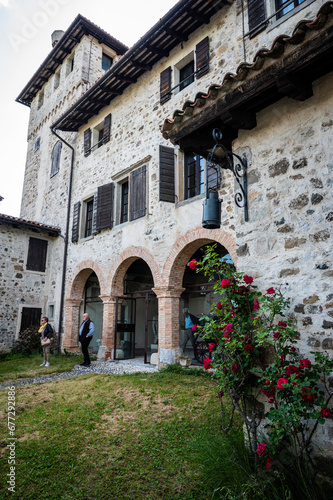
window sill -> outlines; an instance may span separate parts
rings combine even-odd
[[[205,193],[201,193],[203,194],[197,195],[195,196],[175,203],[175,208],[179,208],[190,203],[200,200],[205,198]]]
[[[27,273],[36,274],[44,276],[47,274],[47,269],[44,271],[38,271],[25,269],[26,274]]]
[[[271,31],[282,24],[283,23],[315,1],[316,0],[306,0],[306,1],[296,7],[287,13],[283,16],[281,18],[277,19],[272,18],[271,23],[267,28],[267,33]]]
[[[91,240],[94,238],[94,235],[89,235],[91,236],[85,237],[80,238],[79,242],[83,242]]]

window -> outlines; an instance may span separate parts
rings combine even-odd
[[[56,71],[54,75],[54,90],[57,89],[60,83],[60,68],[57,70]]]
[[[87,200],[85,208],[86,210],[86,216],[85,225],[84,236],[87,237],[91,236],[92,232],[93,212],[93,205],[94,201],[93,199],[88,201]]]
[[[123,223],[128,221],[128,215],[129,195],[129,185],[128,180],[124,182],[123,182],[121,186],[121,197],[120,218],[120,223]]]
[[[62,143],[61,141],[58,141],[55,145],[52,152],[51,163],[51,171],[50,176],[51,178],[59,172],[61,155]]]
[[[45,272],[46,266],[46,261],[48,241],[31,237],[29,239],[29,243],[27,261],[26,269],[28,270],[40,272]]]
[[[24,307],[22,308],[21,319],[21,325],[20,330],[21,332],[28,328],[28,327],[35,326],[40,326],[42,312],[41,308]]]
[[[104,53],[102,53],[102,69],[105,71],[107,71],[111,66],[113,62],[113,58],[108,55]]]
[[[188,199],[203,193],[205,188],[204,169],[204,161],[203,157],[192,153],[185,153],[184,183],[185,189],[184,198]]]
[[[67,76],[73,71],[74,67],[74,53],[67,59],[66,64],[66,76]]]
[[[94,151],[100,147],[104,144],[110,141],[111,127],[111,114],[109,114],[103,119],[105,120],[101,122],[96,126],[93,129],[89,128],[84,131],[84,156],[88,156]]]
[[[39,110],[42,106],[44,102],[44,89],[43,89],[39,92],[38,99],[38,108]]]
[[[192,52],[176,64],[174,68],[169,67],[160,73],[160,103],[163,104],[170,99],[173,91],[176,92],[180,91],[185,88],[193,82],[195,78],[198,79],[205,75],[209,70],[209,38],[207,37],[196,45],[195,54]],[[172,73],[174,75],[173,88],[172,85]]]
[[[34,152],[38,151],[40,147],[40,137],[38,137],[35,142],[34,145]]]
[[[275,0],[276,7],[276,11],[281,10],[279,9],[283,8],[277,15],[277,19],[281,18],[283,16],[305,1],[306,0],[297,0],[293,1],[290,3],[290,0]],[[289,3],[284,9],[283,7],[284,5]]]

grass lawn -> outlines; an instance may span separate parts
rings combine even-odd
[[[50,366],[46,368],[39,365],[44,361],[42,355],[33,355],[29,356],[25,355],[12,355],[0,360],[0,384],[10,381],[16,381],[20,379],[25,379],[34,378],[55,373],[60,373],[66,371],[70,371],[74,365],[81,363],[83,361],[83,357],[74,355],[69,356],[61,355],[51,355]]]
[[[41,384],[16,387],[16,402],[15,493],[8,491],[9,455],[9,431],[7,427],[7,389],[0,390],[0,445],[0,498],[5,499],[97,499],[101,500],[144,499],[187,500],[207,498],[232,498],[223,496],[212,496],[215,489],[221,484],[232,485],[246,474],[232,461],[233,447],[220,433],[219,402],[215,383],[207,376],[189,375],[165,371],[152,374],[116,375],[89,375]],[[230,457],[229,464],[223,464],[219,458],[224,448],[226,456]],[[31,373],[34,368],[28,365],[26,373]],[[17,373],[12,366],[11,373]]]

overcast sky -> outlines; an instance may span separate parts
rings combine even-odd
[[[1,158],[0,194],[4,199],[0,204],[0,213],[18,217],[20,213],[20,206],[26,157],[27,141],[27,131],[30,108],[16,102],[15,99],[51,50],[51,33],[57,29],[66,30],[79,12],[83,15],[122,42],[130,47],[142,36],[172,7],[176,4],[178,0],[46,0],[0,0],[0,26],[1,108],[0,134]]]

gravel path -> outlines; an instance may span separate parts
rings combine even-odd
[[[36,378],[24,379],[16,382],[7,382],[3,384],[0,384],[0,388],[5,388],[11,386],[18,386],[31,384],[48,382],[49,381],[67,378],[79,376],[92,373],[102,374],[119,375],[126,373],[128,374],[141,372],[144,373],[150,373],[157,372],[158,368],[148,364],[146,365],[137,363],[121,362],[107,362],[93,361],[90,367],[86,368],[76,364],[70,372],[65,372],[58,374],[54,374],[37,377]]]

